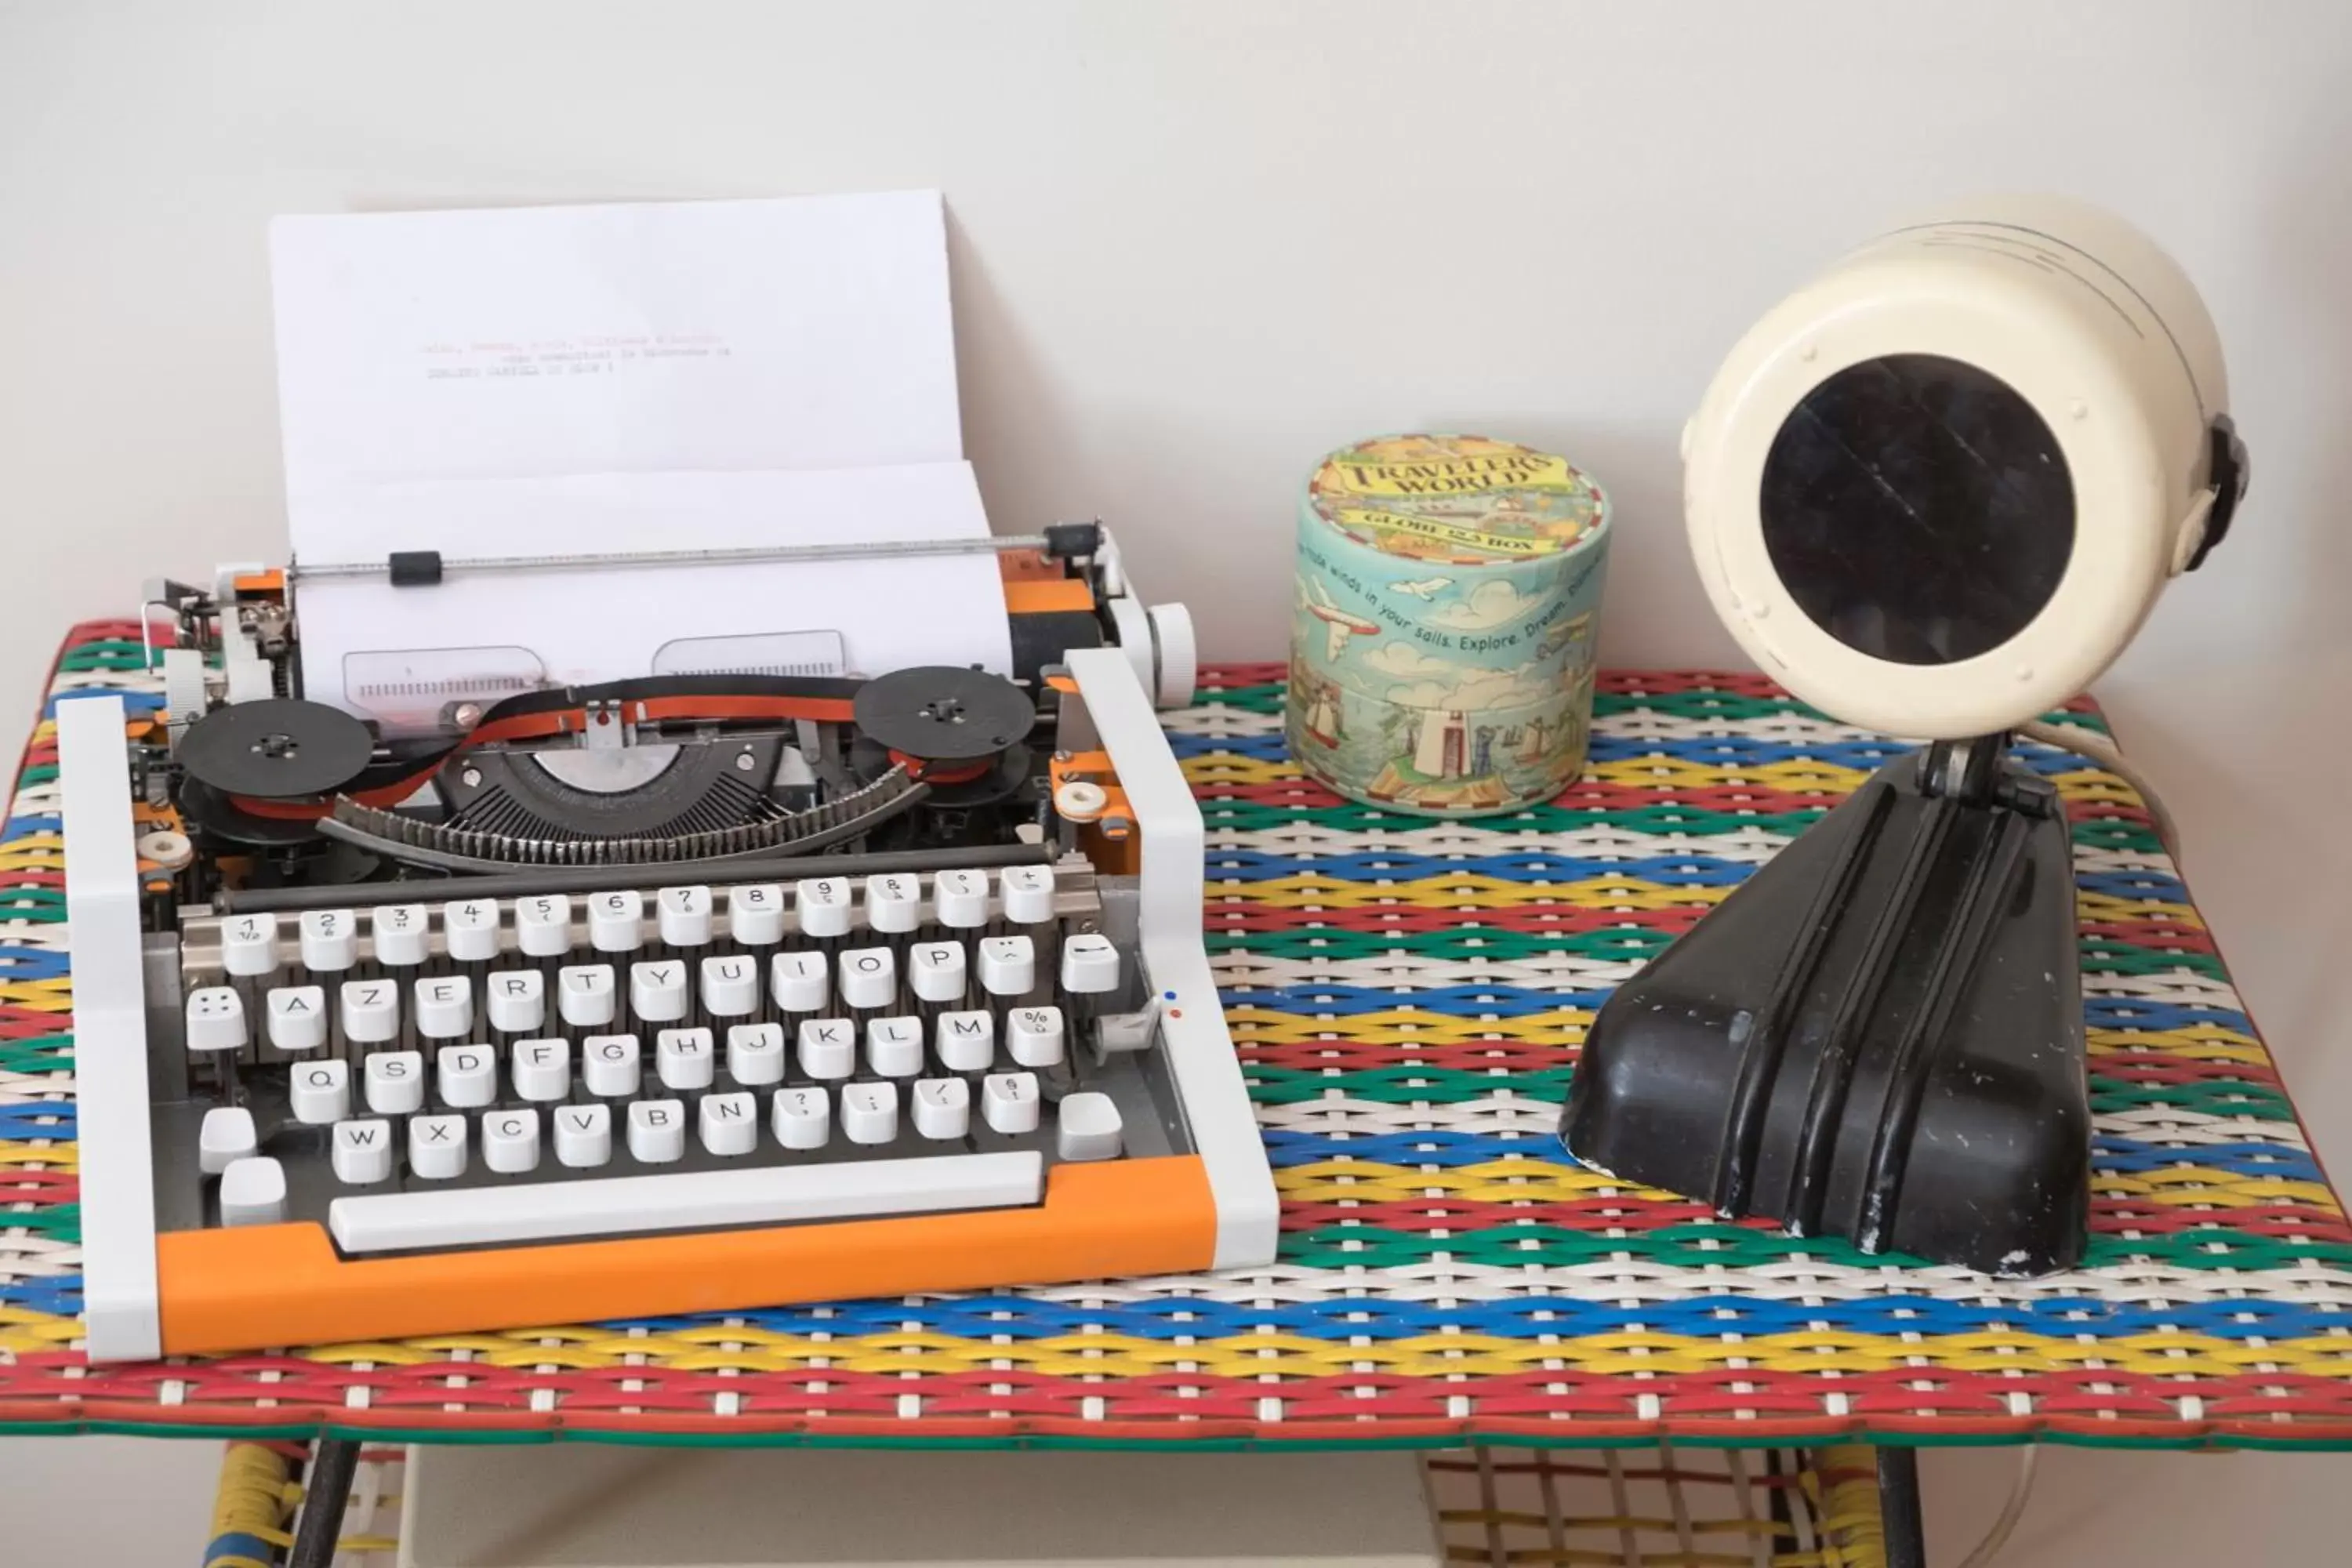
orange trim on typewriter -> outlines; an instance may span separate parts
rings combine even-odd
[[[1196,1270],[1212,1265],[1216,1214],[1203,1163],[1189,1154],[1051,1167],[1042,1205],[682,1235],[343,1259],[317,1223],[163,1233],[157,1240],[163,1349],[172,1355],[373,1340],[860,1297]]]

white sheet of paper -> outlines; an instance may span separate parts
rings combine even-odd
[[[980,536],[988,529],[961,445],[942,203],[935,191],[874,195],[279,218],[271,230],[281,402],[293,559],[305,565],[381,561],[394,551],[439,550],[452,557]],[[840,658],[869,675],[929,661],[1010,668],[1001,582],[991,558],[977,555],[719,569],[670,567],[452,579],[428,590],[317,579],[299,590],[306,693],[374,712],[345,690],[351,656],[418,651],[405,685],[449,688],[452,648],[521,647],[557,682],[644,676],[658,650],[680,638],[840,632]],[[371,661],[375,685],[403,685]]]
[[[339,561],[354,542],[322,533],[309,501],[403,480],[640,472],[872,468],[961,458],[942,202],[936,192],[782,199],[281,217],[271,229],[283,441],[298,555]]]

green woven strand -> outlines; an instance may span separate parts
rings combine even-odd
[[[2224,1080],[2171,1084],[2144,1084],[2093,1078],[2092,1107],[2095,1113],[2116,1113],[2147,1106],[2163,1106],[2181,1111],[2218,1117],[2241,1117],[2289,1123],[2295,1119],[2292,1104],[2283,1090],[2272,1086]]]
[[[2121,852],[2160,854],[2163,847],[2150,826],[2137,821],[2122,818],[2086,818],[2074,823],[2072,836],[2074,843],[2082,847]]]
[[[1381,932],[1332,927],[1245,932],[1211,931],[1205,941],[1210,952],[1247,954],[1296,962],[1358,960],[1405,955],[1459,961],[1478,958],[1508,963],[1555,953],[1573,954],[1602,961],[1643,961],[1663,950],[1672,939],[1671,932],[1636,926],[1549,933],[1463,925],[1445,930]],[[2210,954],[2138,949],[2095,936],[2081,942],[2082,964],[2086,973],[2109,975],[2190,974],[2226,980],[2221,960]]]
[[[1406,1064],[1354,1070],[1331,1071],[1251,1063],[1244,1066],[1251,1100],[1258,1105],[1313,1104],[1333,1096],[1381,1103],[1443,1105],[1473,1101],[1507,1088],[1515,1095],[1549,1100],[1564,1100],[1571,1072],[1568,1067],[1507,1071],[1499,1056],[1494,1069]],[[2107,1114],[2149,1106],[2165,1106],[2187,1113],[2289,1122],[2295,1114],[2284,1092],[2270,1086],[2223,1080],[2156,1086],[2107,1078],[2094,1073],[2091,1080],[2094,1110]],[[1523,1062],[1527,1054],[1524,1046],[1511,1055]]]
[[[141,670],[147,668],[145,652],[137,642],[106,640],[81,645],[67,652],[58,661],[61,672],[120,671]]]
[[[73,1064],[72,1036],[61,1035],[14,1040],[0,1040],[0,1069],[28,1074],[37,1074],[70,1069]]]
[[[1243,952],[1267,957],[1296,960],[1377,958],[1400,953],[1458,960],[1479,957],[1504,963],[1551,953],[1572,953],[1601,960],[1643,960],[1664,949],[1672,934],[1638,926],[1550,934],[1464,925],[1450,930],[1385,933],[1337,928],[1260,932],[1210,932],[1206,942],[1212,952]]]
[[[1447,1104],[1471,1101],[1507,1088],[1515,1097],[1547,1100],[1564,1100],[1570,1073],[1565,1065],[1549,1069],[1504,1071],[1499,1061],[1496,1072],[1405,1066],[1339,1073],[1247,1065],[1244,1069],[1252,1102],[1262,1105],[1314,1103],[1332,1095],[1391,1104]]]
[[[2173,952],[2120,944],[2104,937],[2085,937],[2081,942],[2082,963],[2087,972],[2114,975],[2151,975],[2192,974],[2226,982],[2227,973],[2219,957],[2210,953]]]
[[[1875,1268],[1904,1261],[1888,1256],[1867,1255],[1831,1238],[1791,1237],[1713,1222],[1696,1222],[1643,1232],[1601,1235],[1544,1224],[1523,1224],[1437,1237],[1367,1226],[1330,1226],[1283,1236],[1280,1251],[1282,1261],[1318,1268],[1391,1268],[1422,1265],[1440,1257],[1459,1262],[1510,1268],[1566,1267],[1626,1256],[1686,1268],[1752,1268],[1799,1257],[1835,1265]],[[2117,1266],[2142,1258],[2199,1271],[2273,1269],[2317,1261],[2336,1268],[2352,1267],[2352,1245],[2245,1235],[2215,1228],[2156,1237],[2121,1237],[2092,1236],[2082,1268]]]
[[[1723,810],[1671,803],[1642,807],[1599,810],[1572,808],[1548,803],[1503,817],[1485,819],[1479,826],[1495,831],[1563,833],[1612,826],[1640,833],[1714,836],[1757,828],[1792,838],[1822,816],[1827,807],[1769,813]],[[1280,832],[1306,826],[1319,826],[1345,832],[1408,831],[1431,826],[1430,822],[1351,803],[1306,807],[1255,800],[1211,799],[1201,802],[1204,822],[1212,832]]]
[[[62,1243],[76,1243],[81,1239],[79,1204],[66,1204],[16,1212],[0,1211],[0,1231],[10,1230],[26,1232]],[[5,1191],[0,1191],[0,1197],[5,1197]]]

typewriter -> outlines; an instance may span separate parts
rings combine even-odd
[[[301,694],[302,569],[227,569],[211,584],[152,584],[145,609],[163,710],[131,713],[116,695],[57,707],[75,1003],[89,1354],[108,1360],[1265,1263],[1275,1253],[1275,1192],[1202,945],[1202,822],[1153,713],[1190,697],[1193,653],[1181,606],[1141,606],[1098,524],[972,545],[998,552],[1015,658],[1011,679],[959,667],[898,669],[866,679],[721,668],[423,703],[393,725]],[[430,584],[462,562],[388,560],[392,580]]]

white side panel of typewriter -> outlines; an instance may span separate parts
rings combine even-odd
[[[1180,602],[1146,606],[1126,574],[1121,553],[1110,529],[1103,528],[1096,562],[1097,587],[1112,619],[1116,639],[1156,708],[1175,709],[1190,705],[1196,689],[1198,668],[1197,640],[1189,610]]]
[[[138,879],[128,770],[124,706],[118,697],[60,701],[57,712],[76,1051],[77,1138],[80,1148],[82,1243],[87,1348],[92,1361],[138,1360],[161,1353]]]
[[[1217,1215],[1216,1268],[1243,1267],[1270,1263],[1276,1252],[1277,1205],[1271,1174],[1231,1039],[1224,1024],[1202,940],[1203,826],[1197,805],[1165,740],[1145,690],[1118,649],[1071,650],[1066,661],[1094,728],[1129,800],[1141,837],[1140,950],[1151,993],[1161,1001],[1161,1033],[1192,1138],[1206,1170]]]

